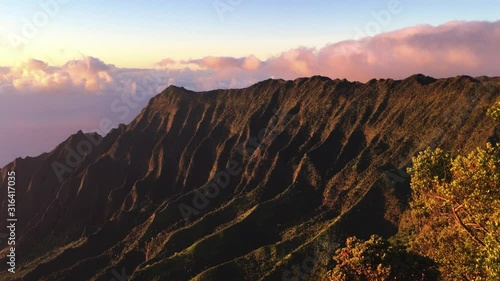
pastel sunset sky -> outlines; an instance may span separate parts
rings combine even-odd
[[[299,77],[317,75],[365,82],[372,78],[386,78],[401,79],[416,73],[421,73],[439,78],[460,75],[481,76],[500,76],[500,5],[498,1],[380,0],[375,1],[263,0],[174,0],[170,1],[58,0],[20,1],[6,0],[0,3],[0,167],[19,157],[34,156],[52,149],[59,143],[78,130],[108,132],[101,124],[103,120],[110,120],[112,127],[132,120],[151,97],[170,85],[182,86],[192,90],[207,90],[219,88],[245,87],[268,78],[294,79]],[[133,99],[139,91],[147,97]],[[129,110],[115,110],[125,104]]]

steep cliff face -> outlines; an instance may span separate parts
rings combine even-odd
[[[327,255],[343,237],[353,235],[364,237],[374,233],[390,236],[397,232],[400,217],[406,206],[409,194],[408,180],[401,171],[415,153],[429,146],[466,151],[496,137],[495,126],[484,114],[499,96],[500,78],[473,78],[464,76],[438,80],[417,74],[404,80],[373,80],[364,84],[321,77],[303,78],[292,81],[266,80],[245,89],[197,93],[172,86],[156,96],[132,123],[113,130],[103,138],[95,134],[76,133],[50,152],[34,158],[18,159],[1,170],[1,229],[6,229],[7,199],[7,171],[16,170],[16,180],[18,263],[15,278],[26,280],[123,280],[129,274],[132,280],[231,280],[289,280],[298,274],[313,279],[323,271]],[[2,273],[0,280],[12,280],[13,275]],[[0,261],[5,271],[6,259]],[[8,248],[1,253],[4,258]]]

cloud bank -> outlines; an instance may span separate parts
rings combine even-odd
[[[167,59],[157,64],[161,67],[183,66],[192,69],[213,70],[215,79],[228,83],[235,78],[243,87],[252,81],[274,76],[286,79],[293,79],[301,76],[322,75],[334,78],[343,78],[365,82],[373,78],[386,78],[401,79],[416,73],[422,73],[439,78],[460,75],[478,76],[483,75],[495,76],[499,74],[500,55],[498,49],[500,42],[500,21],[495,22],[452,22],[436,27],[428,25],[415,26],[354,41],[345,41],[328,45],[319,49],[302,47],[287,51],[263,61],[251,56],[242,58],[220,57],[207,57],[200,59],[181,61]],[[203,87],[200,81],[199,86]]]
[[[131,121],[152,96],[170,85],[175,85],[198,91],[220,88],[241,88],[269,78],[293,79],[306,76],[320,75],[364,82],[374,78],[386,78],[401,79],[416,73],[420,73],[439,78],[459,75],[482,76],[500,76],[500,55],[498,49],[500,45],[500,22],[451,22],[438,26],[420,25],[357,40],[344,41],[319,48],[297,47],[263,60],[251,55],[244,57],[208,57],[186,60],[162,59],[151,69],[119,68],[94,57],[83,56],[60,66],[51,66],[42,61],[33,59],[12,67],[0,67],[0,143],[2,150],[0,157],[0,166],[19,156],[34,155],[51,149],[71,133],[81,129],[89,131],[98,129],[103,118],[111,121],[112,126]],[[127,104],[128,111],[116,111],[123,104]]]
[[[495,22],[451,22],[438,26],[422,25],[403,29],[353,41],[344,41],[319,48],[298,47],[266,59],[262,60],[252,55],[238,58],[209,56],[203,58],[177,61],[171,58],[166,58],[158,62],[154,69],[133,69],[119,68],[92,57],[82,57],[58,67],[34,59],[16,66],[0,68],[0,94],[11,93],[53,94],[60,93],[72,94],[83,93],[91,93],[120,94],[133,92],[140,82],[152,90],[158,91],[167,86],[173,84],[195,90],[207,90],[218,88],[245,87],[263,79],[274,78],[292,79],[305,76],[320,75],[364,82],[374,78],[404,78],[417,72],[436,77],[446,77],[464,74],[474,76],[487,75],[492,76],[499,75],[500,56],[498,50],[500,43],[500,21]]]

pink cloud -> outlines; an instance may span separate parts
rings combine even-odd
[[[216,57],[210,56],[200,59],[187,61],[188,64],[194,64],[198,65],[203,68],[214,69],[212,70],[217,70],[225,68],[229,68],[240,67],[242,64],[243,59],[234,58],[228,57]]]
[[[436,77],[443,77],[467,74],[472,76],[487,75],[492,76],[499,75],[500,56],[497,49],[500,44],[500,21],[492,22],[462,22],[456,21],[437,26],[420,25],[357,40],[344,41],[318,48],[295,48],[262,60],[252,55],[244,57],[222,57],[208,56],[203,58],[177,61],[171,58],[166,58],[157,63],[156,69],[126,69],[107,64],[97,58],[87,57],[71,61],[59,67],[50,66],[45,62],[34,59],[10,68],[0,68],[0,93],[92,93],[121,94],[134,92],[138,83],[146,84],[154,92],[173,83],[194,90],[207,90],[215,88],[244,87],[258,81],[272,77],[287,79],[315,75],[322,75],[334,78],[346,78],[350,80],[366,81],[373,78],[390,78],[397,79],[420,73]],[[150,76],[152,71],[160,78],[144,82],[144,77]]]
[[[156,64],[158,65],[158,66],[166,68],[170,67],[170,66],[175,64],[177,62],[174,59],[170,58],[165,58]]]
[[[279,77],[287,79],[318,74],[328,76],[332,78],[346,78],[352,80],[366,81],[373,78],[403,78],[416,73],[423,73],[427,75],[438,77],[445,77],[465,74],[473,76],[486,75],[494,76],[499,74],[498,69],[500,58],[497,48],[500,44],[500,21],[492,22],[461,22],[455,21],[438,26],[420,25],[357,40],[345,41],[325,46],[319,49],[309,48],[298,48],[289,50],[265,60],[260,60],[253,56],[237,58],[227,57],[207,57],[200,59],[175,62],[193,70],[214,70],[214,78],[221,80],[241,79],[242,86],[248,81],[266,77]]]

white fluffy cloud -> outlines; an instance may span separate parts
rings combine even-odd
[[[113,65],[104,63],[100,59],[92,57],[82,57],[81,59],[70,61],[60,67],[50,66],[46,63],[38,60],[33,59],[10,68],[4,68],[0,69],[0,94],[79,94],[83,93],[106,94],[113,94],[130,93],[136,83],[148,78],[148,70],[143,70],[123,69],[117,68]],[[160,80],[154,85],[160,87]]]

